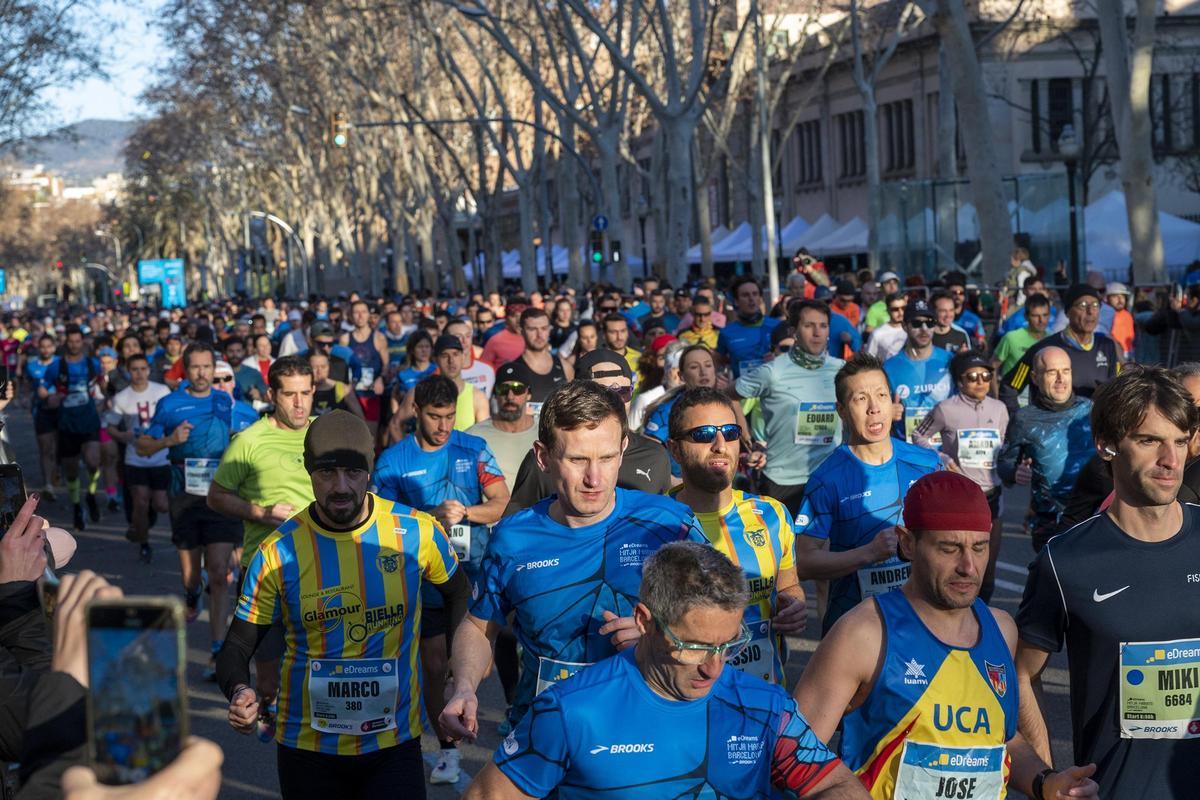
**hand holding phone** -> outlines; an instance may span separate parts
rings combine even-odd
[[[35,581],[44,574],[47,564],[45,533],[46,521],[41,517],[34,514],[39,499],[36,494],[24,500],[0,539],[0,583],[19,581]]]
[[[57,595],[54,630],[54,652],[51,664],[52,670],[66,673],[86,688],[88,684],[86,608],[93,599],[120,599],[123,591],[95,573],[86,570],[78,574],[71,574],[62,576]]]

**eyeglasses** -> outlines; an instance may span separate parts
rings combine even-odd
[[[314,344],[320,347],[333,347],[333,340],[324,341],[320,340],[315,340]]]
[[[1091,301],[1089,302],[1080,302],[1073,305],[1072,308],[1087,311],[1097,311],[1100,307],[1100,303],[1096,301]]]
[[[633,385],[626,385],[624,386],[606,386],[605,388],[615,395],[624,403],[629,403],[631,400],[633,392]]]
[[[509,394],[524,395],[529,391],[529,387],[525,384],[517,381],[509,381],[497,385],[496,390],[496,394]]]
[[[913,328],[914,330],[919,329],[932,329],[936,327],[936,323],[930,320],[918,320],[908,323],[909,327]]]
[[[672,648],[671,656],[680,663],[694,666],[704,664],[715,656],[723,655],[727,661],[739,656],[753,638],[750,632],[743,623],[738,638],[725,644],[711,645],[689,642],[679,639],[657,615],[653,615],[656,624],[663,632]]]
[[[708,444],[714,441],[718,431],[726,442],[739,440],[741,436],[741,426],[735,423],[719,425],[701,425],[684,432],[680,438],[686,438],[695,443]]]
[[[964,374],[962,378],[965,382],[974,383],[986,383],[991,381],[992,375],[991,371],[978,371]]]
[[[227,383],[233,383],[236,379],[232,376],[225,376],[223,377],[215,377],[213,380],[214,383],[222,384]]]

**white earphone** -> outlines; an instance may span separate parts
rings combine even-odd
[[[1118,455],[1117,451],[1110,447],[1106,446],[1104,449],[1105,454],[1111,457],[1115,457]]]

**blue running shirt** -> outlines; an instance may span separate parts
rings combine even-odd
[[[146,434],[158,440],[172,434],[179,425],[186,421],[192,425],[188,440],[182,444],[169,449],[169,457],[172,464],[172,493],[183,491],[188,484],[189,462],[196,476],[193,481],[211,480],[219,462],[233,435],[247,428],[258,420],[258,414],[252,407],[240,401],[236,401],[226,392],[211,389],[207,396],[195,397],[185,389],[181,388],[159,400]]]
[[[894,394],[899,396],[905,408],[904,418],[893,425],[893,436],[911,442],[913,432],[938,403],[950,396],[954,391],[954,385],[949,372],[949,365],[953,355],[945,349],[934,347],[929,357],[919,361],[912,360],[904,349],[884,362],[884,369]]]
[[[776,318],[766,317],[753,324],[747,324],[733,317],[719,333],[718,338],[717,351],[728,359],[735,378],[763,363],[763,356],[771,350],[770,341],[772,332],[782,321]]]
[[[483,438],[454,429],[445,445],[435,451],[426,451],[422,449],[415,435],[407,437],[383,452],[376,464],[374,480],[379,496],[428,512],[446,500],[457,500],[467,507],[483,502],[485,488],[505,479],[492,452]],[[464,522],[447,531],[461,563],[472,580],[476,580],[480,562],[487,547],[489,530],[487,525]],[[440,608],[445,604],[439,592],[428,585],[421,594],[426,607]]]
[[[839,446],[814,472],[808,484],[796,520],[797,534],[828,540],[831,552],[845,552],[869,543],[879,531],[901,523],[904,497],[909,487],[921,477],[942,468],[936,451],[892,439],[893,458],[879,466],[865,464],[845,445]],[[881,594],[903,584],[909,574],[909,565],[894,556],[889,560],[868,566],[831,582],[828,606],[823,623],[823,633],[865,596]]]
[[[524,720],[506,738],[492,757],[496,765],[522,792],[535,797],[546,797],[557,787],[560,800],[694,798],[737,800],[806,794],[838,765],[838,758],[816,737],[787,691],[733,669],[724,669],[705,698],[689,701],[671,701],[654,693],[641,675],[631,649],[592,666],[538,696]]]
[[[631,615],[639,593],[643,561],[666,543],[687,539],[702,543],[708,542],[689,508],[670,498],[617,487],[615,507],[606,519],[588,526],[571,528],[554,521],[549,514],[554,495],[501,521],[493,530],[470,613],[480,619],[505,625],[509,613],[515,613],[514,632],[523,649],[522,668],[510,718],[520,719],[537,693],[579,669],[616,653],[609,636],[598,634],[606,610],[621,616]]]

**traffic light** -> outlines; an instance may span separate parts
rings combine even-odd
[[[334,146],[338,148],[344,148],[348,147],[350,125],[342,112],[334,112],[331,116],[330,126],[331,140]]]
[[[593,232],[590,237],[590,257],[593,264],[598,266],[604,262],[604,254],[603,237],[601,233]]]
[[[609,248],[610,252],[610,259],[614,264],[622,261],[622,256],[621,243],[615,240],[610,242]]]

